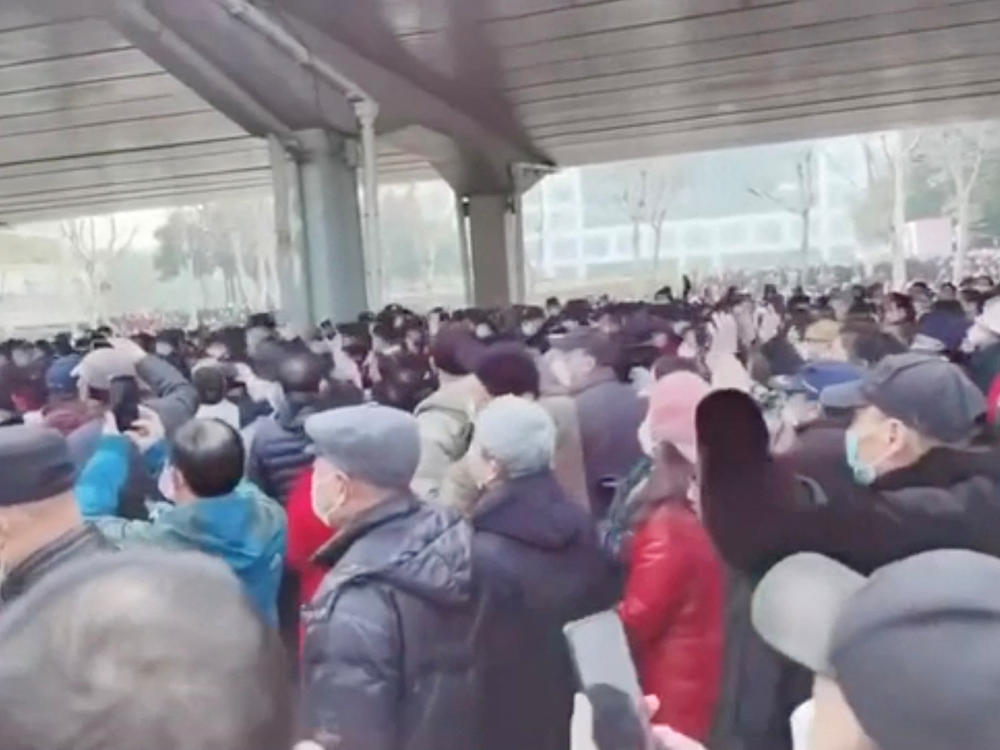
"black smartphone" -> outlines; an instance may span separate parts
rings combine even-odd
[[[139,418],[139,412],[140,394],[137,380],[130,376],[114,377],[110,382],[109,393],[109,405],[115,417],[117,427],[120,432],[126,432]]]

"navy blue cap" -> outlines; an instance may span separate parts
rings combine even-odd
[[[794,393],[803,393],[813,400],[819,399],[822,392],[829,387],[859,381],[865,372],[861,367],[848,362],[832,361],[818,361],[804,364],[795,375],[779,385],[784,390]]]
[[[74,371],[82,359],[78,353],[57,358],[49,367],[45,377],[47,390],[51,393],[74,393],[77,388],[77,378]]]
[[[986,409],[985,397],[959,367],[937,356],[913,352],[887,356],[860,380],[827,388],[821,394],[820,400],[823,407],[847,409],[875,406],[887,415],[900,420],[923,435],[945,442],[957,442],[971,437]]]

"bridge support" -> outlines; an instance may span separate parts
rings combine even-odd
[[[368,308],[364,258],[356,176],[356,146],[351,139],[323,130],[306,130],[296,133],[301,149],[291,162],[272,140],[271,156],[274,174],[279,266],[284,317],[299,328],[328,318],[335,322],[351,321]]]
[[[513,195],[501,194],[481,194],[468,196],[465,203],[468,219],[472,280],[472,297],[475,304],[482,308],[498,307],[524,302],[526,295],[526,281],[523,230],[521,224],[521,202],[519,192]]]

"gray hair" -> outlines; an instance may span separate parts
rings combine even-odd
[[[98,555],[55,571],[3,612],[0,622],[0,722],[3,750],[70,750],[95,747],[104,750],[280,750],[291,745],[292,710],[289,672],[277,635],[258,617],[238,581],[221,562],[196,553],[142,551]]]
[[[536,403],[517,396],[507,395],[493,400],[479,415],[475,424],[475,441],[487,457],[501,465],[508,477],[514,478],[540,472],[552,466],[556,435],[555,426],[547,411]]]

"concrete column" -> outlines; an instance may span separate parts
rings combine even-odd
[[[296,134],[300,147],[292,163],[272,141],[271,158],[274,175],[279,264],[283,314],[288,321],[299,326],[314,324],[328,318],[335,322],[350,321],[367,308],[366,281],[353,142],[339,135],[321,130],[305,130]]]
[[[515,266],[518,258],[523,259],[523,253],[517,253],[515,246],[520,235],[514,222],[521,220],[509,208],[508,196],[501,194],[469,195],[468,206],[468,216],[473,278],[473,298],[476,305],[482,307],[496,307],[509,305],[517,297],[517,270]]]

